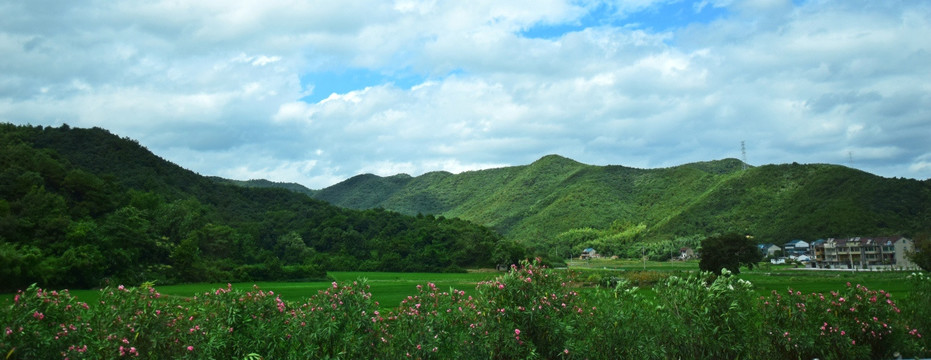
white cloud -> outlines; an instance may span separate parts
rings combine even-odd
[[[746,140],[751,163],[814,162],[846,163],[852,151],[857,166],[880,175],[931,178],[928,146],[931,68],[925,65],[931,45],[920,34],[931,33],[931,6],[919,2],[825,1],[694,1],[691,10],[726,9],[727,15],[709,22],[683,23],[658,33],[647,26],[624,26],[643,21],[638,14],[662,11],[671,1],[600,2],[596,1],[355,1],[337,2],[272,0],[268,1],[124,2],[109,4],[62,4],[62,11],[48,12],[34,2],[0,4],[6,20],[0,28],[0,122],[100,126],[139,140],[158,154],[203,174],[300,182],[317,189],[362,172],[416,174],[434,170],[460,171],[527,163],[554,152],[588,163],[653,167],[739,156],[739,141]],[[354,68],[385,76],[376,82],[331,94],[314,94],[324,100],[311,104],[300,99],[328,87],[307,81],[307,73],[353,74]],[[538,25],[577,25],[588,11],[607,20],[548,39],[525,38],[521,32]],[[425,80],[404,86],[393,80],[401,73]]]

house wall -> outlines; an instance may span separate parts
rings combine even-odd
[[[857,237],[842,244],[838,242],[830,241],[824,243],[823,251],[815,251],[816,261],[823,265],[830,265],[834,267],[846,268],[852,266],[856,267],[873,266],[894,266],[898,268],[914,268],[914,264],[906,256],[907,252],[914,248],[911,239],[900,238],[890,246],[885,246],[885,243],[861,243]]]
[[[783,250],[778,246],[774,245],[765,249],[766,252],[768,256],[772,256],[774,255],[776,251],[778,251]]]
[[[912,240],[903,238],[898,241],[894,244],[895,254],[895,262],[898,267],[907,268],[914,268],[915,266],[906,255],[915,249]]]

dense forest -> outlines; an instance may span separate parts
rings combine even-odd
[[[130,284],[145,281],[174,282],[306,279],[325,277],[325,270],[450,271],[514,260],[523,255],[521,248],[502,241],[496,232],[464,220],[426,215],[408,216],[382,209],[348,210],[283,189],[243,187],[219,183],[159,158],[133,140],[118,137],[103,129],[52,128],[0,124],[0,264],[0,292],[23,288],[34,282],[51,287],[95,287],[109,280]]]
[[[677,253],[680,246],[697,246],[699,239],[710,235],[734,232],[751,235],[758,241],[781,244],[794,239],[815,240],[821,238],[855,236],[911,235],[931,228],[931,180],[884,178],[844,166],[821,164],[789,164],[746,167],[740,160],[732,159],[695,163],[660,169],[639,169],[621,166],[592,166],[551,154],[529,165],[466,172],[459,174],[436,172],[414,177],[403,175],[381,177],[369,174],[357,176],[330,187],[314,192],[314,197],[345,207],[359,209],[379,207],[409,214],[428,213],[461,218],[494,228],[506,238],[518,241],[542,254],[563,257],[568,253],[576,254],[588,245],[607,255],[634,256],[644,254],[658,260]]]

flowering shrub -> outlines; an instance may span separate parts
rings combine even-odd
[[[757,327],[748,325],[758,323],[757,313],[753,311],[753,296],[752,287],[749,282],[733,277],[726,269],[722,269],[722,273],[719,277],[707,272],[687,277],[671,277],[656,287],[657,296],[653,331],[655,331],[657,344],[667,344],[661,348],[667,353],[662,357],[689,358],[728,358],[732,359],[751,357],[756,353],[756,344],[747,340],[758,338]]]
[[[910,287],[911,291],[906,298],[901,301],[906,327],[911,328],[909,333],[917,338],[917,344],[918,348],[915,352],[926,358],[931,357],[931,277],[919,271],[908,276],[906,280]]]
[[[906,356],[930,356],[925,331],[928,327],[931,280],[920,274],[908,278],[916,291],[900,301],[887,292],[850,284],[838,292],[806,294],[791,290],[760,297],[752,295],[751,284],[724,273],[721,277],[705,273],[670,277],[653,286],[654,293],[643,293],[624,280],[614,288],[579,289],[567,272],[545,268],[534,262],[524,262],[497,278],[477,285],[475,290],[441,289],[430,283],[417,286],[415,293],[390,310],[373,301],[365,281],[334,284],[303,301],[285,301],[277,294],[254,287],[245,291],[227,286],[187,298],[163,296],[149,284],[134,288],[120,286],[104,288],[98,301],[88,304],[76,300],[66,291],[49,291],[33,286],[16,294],[12,302],[0,308],[0,354],[10,359],[89,358],[391,358],[432,359],[501,359],[728,358],[801,359],[894,358],[896,351]]]
[[[479,304],[479,309],[486,317],[482,324],[488,335],[482,338],[485,346],[494,350],[493,354],[501,358],[521,358],[533,355],[549,358],[565,355],[574,324],[581,318],[594,316],[596,308],[589,307],[582,301],[572,285],[571,276],[563,272],[556,272],[536,262],[523,261],[519,266],[513,265],[508,273],[491,281],[480,283],[477,288],[482,300]]]
[[[66,357],[70,354],[76,355],[91,350],[95,352],[100,349],[89,346],[85,339],[85,333],[93,331],[88,322],[91,313],[87,304],[76,300],[68,291],[47,291],[32,285],[24,291],[18,291],[14,297],[13,304],[0,312],[0,324],[5,332],[0,340],[0,350],[9,358],[15,354],[15,358],[53,358]]]
[[[479,308],[475,299],[462,290],[452,289],[445,291],[438,288],[432,282],[425,285],[416,285],[418,293],[403,300],[398,308],[385,317],[376,311],[373,321],[382,324],[383,335],[379,337],[382,353],[387,357],[403,355],[412,358],[487,358],[490,354],[487,348],[483,347],[479,339],[483,336],[485,316]]]
[[[764,317],[763,325],[770,343],[773,357],[796,358],[850,359],[855,358],[892,358],[895,352],[910,350],[915,351],[915,342],[921,335],[917,329],[910,328],[900,315],[901,311],[890,293],[880,290],[871,290],[861,285],[852,285],[848,282],[845,289],[839,292],[805,294],[789,289],[785,294],[774,291],[770,297],[760,297],[760,309]]]

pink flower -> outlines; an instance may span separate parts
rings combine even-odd
[[[563,353],[567,355],[569,354],[569,350],[568,349],[564,349]]]
[[[194,347],[189,345],[188,347],[187,345],[187,350],[189,351],[193,351],[194,349]]]
[[[518,329],[515,329],[514,331],[516,336],[517,335],[518,335],[522,332]]]

